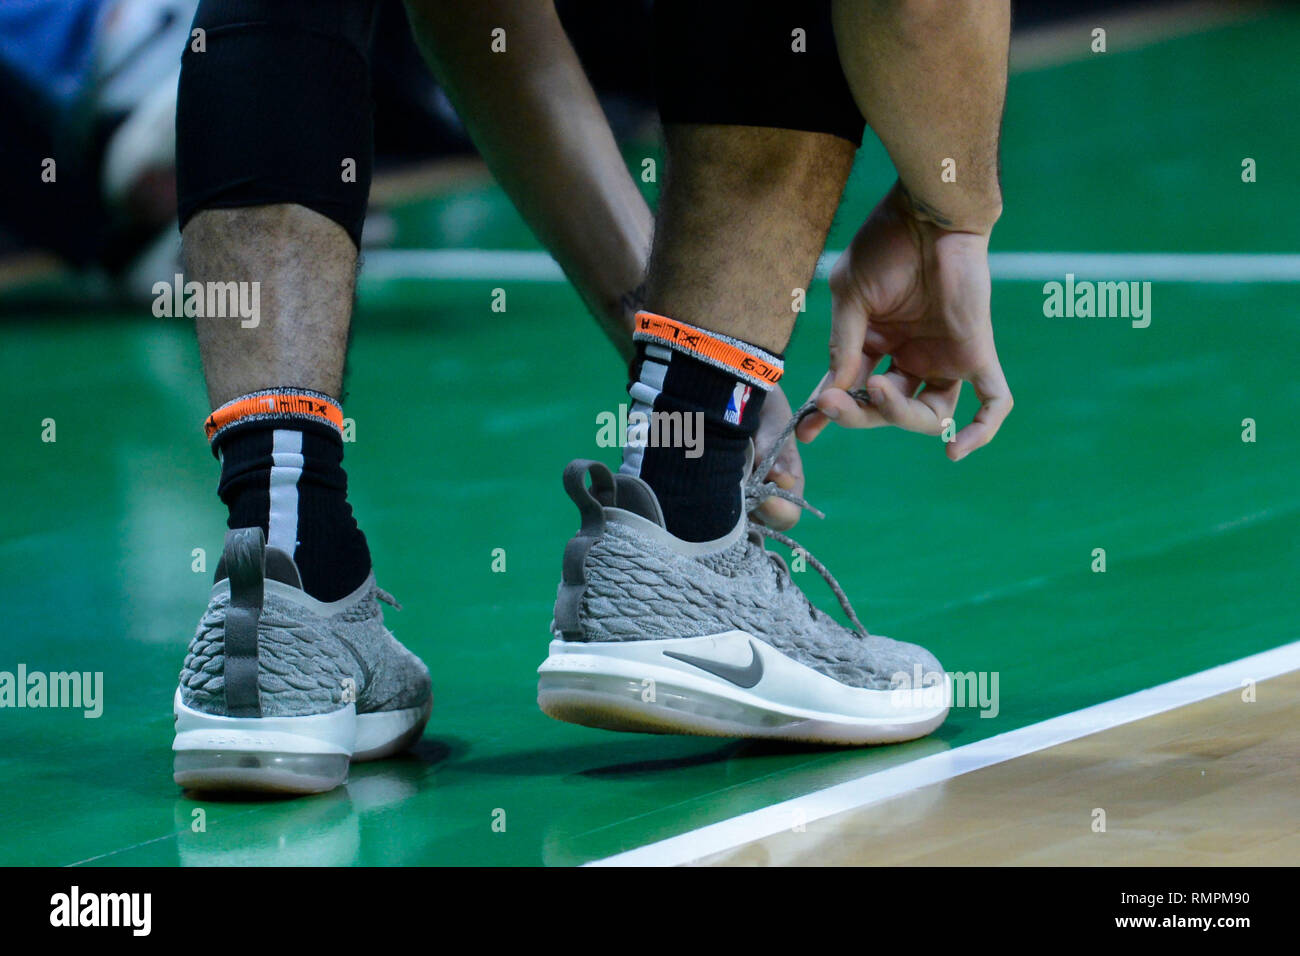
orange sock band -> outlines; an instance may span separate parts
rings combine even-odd
[[[783,363],[781,359],[751,345],[718,333],[712,333],[661,315],[645,311],[636,313],[634,340],[656,343],[694,356],[708,363],[724,369],[766,391],[775,386],[783,375]]]
[[[212,443],[234,426],[256,421],[288,419],[326,424],[342,435],[343,419],[341,407],[336,400],[325,394],[306,389],[274,388],[255,392],[233,399],[212,412],[204,424],[205,435]]]

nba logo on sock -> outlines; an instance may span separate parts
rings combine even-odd
[[[725,421],[737,425],[741,424],[745,408],[751,396],[751,386],[739,382],[735,387],[729,400],[724,417]]]

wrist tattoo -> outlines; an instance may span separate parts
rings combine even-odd
[[[952,219],[946,216],[938,210],[912,194],[906,185],[900,179],[899,184],[903,194],[914,212],[920,216],[933,222],[942,227],[951,227]]]

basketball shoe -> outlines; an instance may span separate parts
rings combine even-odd
[[[207,609],[190,644],[175,697],[174,780],[189,789],[310,793],[330,790],[346,781],[350,762],[377,759],[398,753],[418,740],[431,712],[430,678],[426,666],[395,639],[385,626],[379,601],[398,606],[375,582],[373,573],[350,595],[326,604],[304,593],[294,561],[281,549],[266,546],[261,527],[229,530]]]
[[[668,533],[654,491],[638,477],[613,473],[600,462],[577,460],[564,471],[564,487],[579,509],[582,527],[566,546],[548,657],[539,668],[538,706],[555,719],[611,730],[793,740],[836,745],[882,744],[926,736],[941,724],[948,713],[948,680],[936,658],[922,647],[867,633],[830,572],[800,548],[797,553],[826,577],[853,626],[847,628],[812,604],[793,582],[786,561],[764,547],[767,536],[798,549],[792,540],[742,516],[730,533],[711,542],[690,543]],[[809,405],[791,420],[781,439],[741,487],[746,512],[773,493],[820,514],[799,497],[762,480]]]

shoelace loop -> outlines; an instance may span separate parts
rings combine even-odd
[[[800,496],[765,479],[772,466],[802,420],[817,410],[815,402],[810,400],[798,409],[784,427],[771,448],[753,470],[743,485],[745,511],[748,516],[765,498],[778,497],[787,500],[822,519],[826,515]],[[830,571],[804,547],[788,536],[750,518],[748,522],[748,529],[766,538],[777,540],[795,552],[801,553],[828,584],[848,618],[862,637],[869,637],[867,629],[863,626],[843,589]],[[848,393],[856,400],[868,402],[867,394],[864,389]]]

